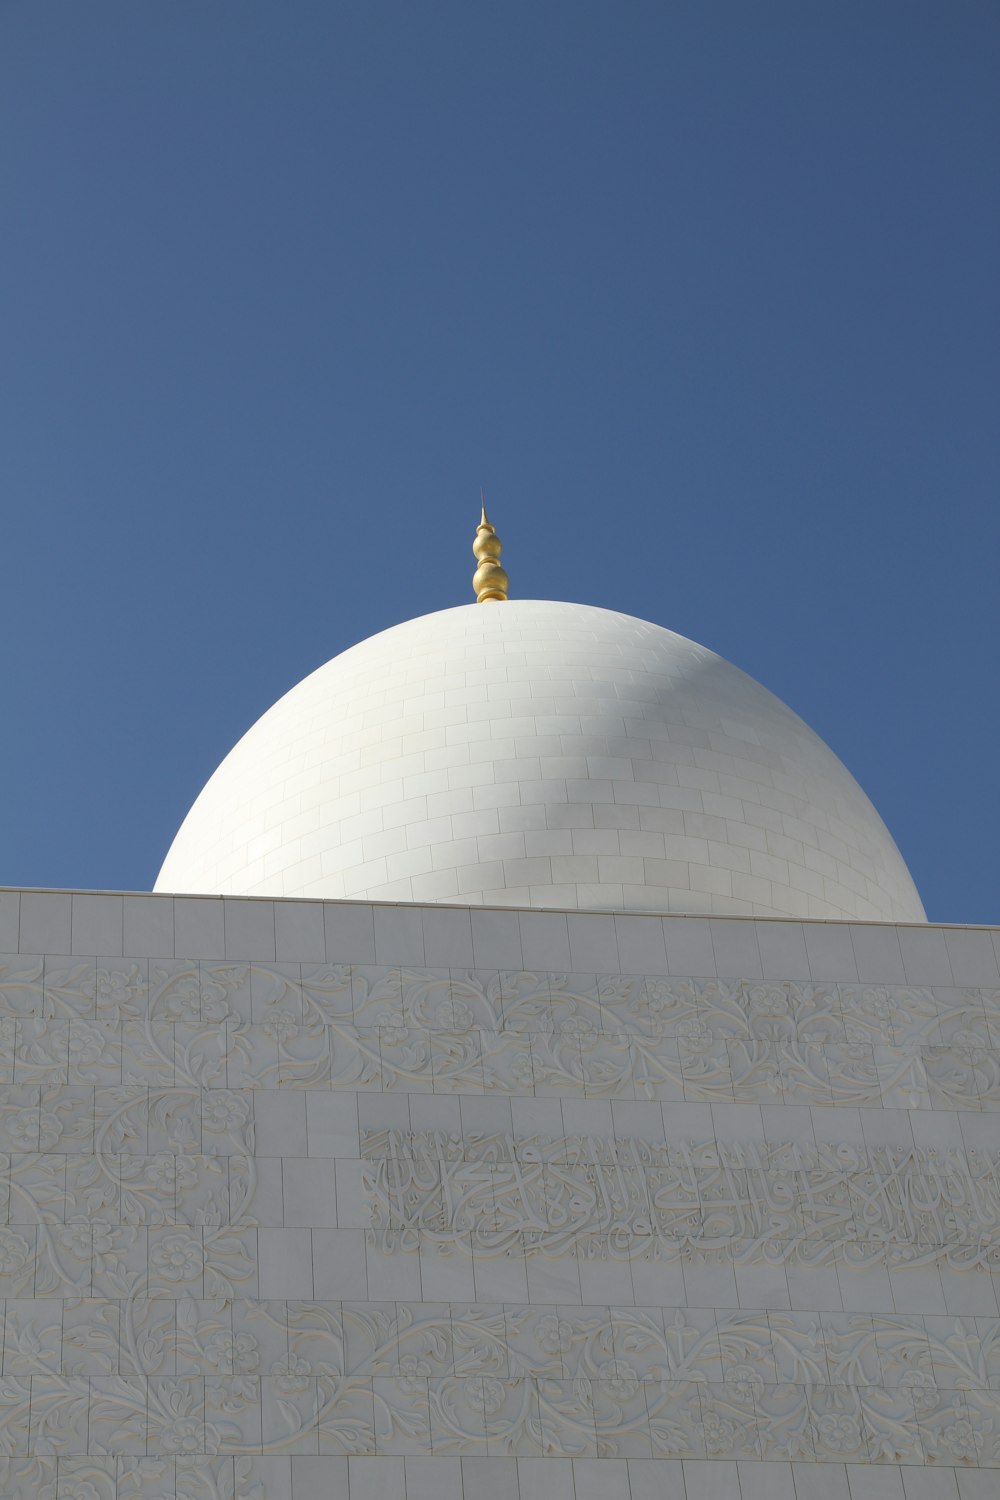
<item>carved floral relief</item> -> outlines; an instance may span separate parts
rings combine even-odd
[[[817,1105],[982,1111],[1000,1109],[1000,995],[992,991],[310,965],[20,957],[0,960],[0,1288],[5,1299],[0,1407],[0,1490],[44,1500],[268,1500],[263,1455],[467,1455],[788,1459],[819,1462],[1000,1466],[1000,1318],[673,1308],[261,1299],[256,1234],[270,1187],[257,1148],[257,1089]],[[1000,1263],[1000,1153],[940,1149],[669,1141],[659,1145],[631,1136],[404,1131],[388,1126],[362,1135],[369,1246],[377,1254],[552,1262],[661,1260],[749,1267],[933,1268],[988,1278]]]

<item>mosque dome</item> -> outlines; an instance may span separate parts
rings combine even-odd
[[[506,578],[492,553],[481,559],[477,585],[492,602],[446,609],[393,627],[343,652],[296,685],[246,733],[210,779],[178,831],[156,882],[156,891],[597,910],[924,922],[926,916],[906,865],[871,802],[836,756],[792,711],[748,675],[705,648],[654,624],[600,608],[570,603],[505,599]]]

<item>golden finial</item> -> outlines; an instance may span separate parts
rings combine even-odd
[[[502,546],[493,526],[489,523],[485,508],[485,496],[481,490],[482,516],[472,548],[478,563],[472,582],[479,603],[490,601],[503,601],[507,599],[509,583],[508,575],[499,562]]]

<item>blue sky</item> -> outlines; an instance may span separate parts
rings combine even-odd
[[[468,601],[479,487],[485,485],[516,595],[585,600],[649,618],[707,644],[763,681],[833,745],[882,811],[936,920],[999,921],[998,482],[1000,11],[985,0],[762,0],[335,3],[325,0],[8,1],[0,6],[0,479],[3,509],[0,884],[148,889],[185,810],[232,743],[288,686],[352,642],[409,616]]]

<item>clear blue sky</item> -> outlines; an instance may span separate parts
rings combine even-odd
[[[335,3],[325,0],[3,0],[0,4],[0,461],[4,731],[0,737],[0,883],[148,889],[185,810],[232,743],[288,686],[349,644],[399,620],[470,599],[471,541],[484,483],[517,595],[585,600],[650,618],[710,646],[763,681],[831,742],[893,829],[934,920],[1000,921],[997,518],[1000,315],[1000,9],[990,0],[723,0]]]

